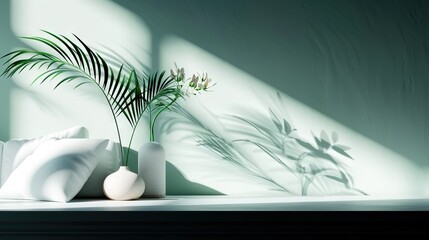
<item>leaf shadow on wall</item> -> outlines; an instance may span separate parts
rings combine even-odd
[[[428,76],[427,67],[429,56],[427,45],[428,34],[427,25],[429,4],[425,1],[396,1],[388,4],[385,0],[373,1],[319,1],[315,0],[267,1],[207,1],[191,0],[183,2],[166,0],[146,1],[116,0],[115,2],[138,15],[151,29],[153,36],[153,60],[155,69],[159,63],[159,44],[165,35],[175,35],[196,45],[314,109],[371,139],[404,156],[420,166],[427,167],[428,148],[424,145],[429,140]]]
[[[252,114],[234,115],[226,117],[232,120],[229,124],[221,123],[228,133],[222,136],[197,117],[182,107],[178,107],[177,113],[164,116],[164,121],[156,131],[160,133],[172,134],[176,131],[188,131],[189,135],[182,138],[193,138],[196,145],[206,150],[207,154],[215,156],[217,160],[224,160],[226,169],[231,167],[246,174],[249,180],[254,179],[264,185],[271,191],[281,192],[292,195],[367,195],[354,187],[352,172],[347,161],[354,161],[346,152],[349,148],[343,145],[338,144],[338,133],[332,133],[332,139],[328,137],[326,132],[322,131],[320,137],[313,136],[317,146],[313,145],[295,133],[296,129],[292,129],[287,120],[277,115],[270,109],[270,119],[265,119],[262,115],[251,118]],[[205,113],[198,111],[200,115],[213,115],[206,109]],[[218,172],[218,178],[223,173]],[[179,154],[178,159],[184,157]],[[254,121],[259,118],[264,120]],[[254,152],[259,152],[256,157]],[[273,164],[278,166],[273,168]]]

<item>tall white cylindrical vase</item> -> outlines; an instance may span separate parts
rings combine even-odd
[[[165,151],[161,144],[154,142],[147,142],[140,147],[138,154],[138,173],[140,177],[142,177],[146,185],[145,191],[142,197],[151,197],[156,198],[165,197],[166,191],[166,168]]]

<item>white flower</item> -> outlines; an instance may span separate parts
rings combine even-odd
[[[203,72],[202,77],[201,75],[202,81],[202,82],[206,81],[208,79],[208,75],[207,72]]]
[[[201,82],[199,83],[198,84],[198,85],[196,89],[197,90],[202,90],[204,88],[203,84],[205,83]]]
[[[176,62],[175,65],[175,71],[172,69],[170,69],[170,73],[172,78],[176,78],[177,81],[182,81],[185,77],[185,71],[183,67],[182,68],[178,68]]]
[[[199,76],[196,76],[194,73],[192,77],[192,78],[189,84],[190,87],[195,88],[198,86],[199,78]]]
[[[182,68],[178,70],[178,79],[180,79],[180,81],[184,79],[185,77],[185,71],[183,67]]]
[[[202,87],[203,90],[207,90],[209,87],[210,82],[211,84],[211,79],[208,79],[208,78],[203,82]]]

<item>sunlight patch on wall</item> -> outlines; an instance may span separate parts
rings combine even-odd
[[[140,18],[122,7],[108,0],[34,0],[30,1],[22,0],[15,0],[11,2],[11,27],[16,36],[40,35],[42,29],[68,36],[75,34],[93,46],[103,50],[103,46],[110,48],[128,60],[138,57],[139,61],[151,66],[151,35],[150,30]],[[134,55],[130,57],[130,52]]]
[[[289,139],[275,139],[282,135],[275,132],[286,130],[284,119],[296,130],[291,133],[306,141],[301,144],[318,146],[314,137],[328,140],[333,146],[350,147],[346,152],[353,160],[331,147],[323,153],[336,158],[354,177],[355,187],[371,195],[403,195],[411,196],[422,195],[425,183],[421,182],[422,172],[407,159],[335,121],[282,93],[277,94],[277,90],[261,81],[189,42],[176,36],[168,36],[161,42],[161,68],[172,68],[174,62],[183,67],[188,75],[195,72],[207,71],[217,85],[213,88],[213,92],[192,98],[183,103],[183,108],[191,115],[185,119],[168,114],[163,115],[164,128],[160,129],[162,143],[166,145],[168,160],[178,167],[190,180],[206,185],[226,194],[290,194],[281,187],[286,188],[294,195],[300,195],[303,183],[297,181],[293,172],[285,171],[285,167],[274,160],[276,156],[280,156],[282,162],[285,155],[302,156],[303,151],[302,146],[288,148],[285,153],[281,145],[290,144]],[[308,188],[309,194],[316,195],[327,193],[348,194],[335,184],[320,181]],[[250,176],[237,160],[234,164],[230,164],[228,159],[233,158],[238,154],[240,160],[250,168],[256,169]],[[318,158],[308,158],[307,166],[311,167]],[[260,132],[274,132],[271,139]],[[259,170],[264,178],[251,176]],[[202,139],[210,133],[217,138]],[[204,144],[211,140],[211,148],[206,148]],[[252,124],[259,124],[259,130],[255,128]],[[277,81],[287,81],[286,77]],[[227,146],[219,146],[225,143],[231,144]],[[269,145],[269,151],[263,149]],[[245,141],[252,138],[257,140]],[[202,136],[197,134],[203,132]]]
[[[106,129],[114,129],[114,125],[112,121],[108,107],[104,102],[101,95],[94,86],[87,85],[85,91],[77,90],[73,90],[72,86],[66,86],[59,88],[54,91],[55,82],[50,82],[46,83],[41,86],[37,84],[30,87],[30,82],[25,80],[34,78],[36,71],[24,72],[20,74],[20,81],[15,81],[18,87],[14,89],[11,94],[11,111],[10,116],[12,125],[10,130],[13,138],[28,138],[67,128],[77,125],[81,125],[90,129],[90,137],[117,139],[116,135],[114,131],[106,131]]]
[[[11,4],[11,26],[14,33],[18,36],[48,36],[39,30],[47,30],[57,34],[62,34],[70,38],[75,34],[98,51],[108,59],[120,56],[135,66],[139,66],[141,69],[151,67],[151,36],[150,29],[134,14],[113,2],[105,0],[34,0],[30,1],[20,0],[13,0]],[[53,92],[54,84],[47,84],[30,86],[31,81],[41,72],[35,70],[14,76],[13,80],[18,87],[13,92],[11,98],[11,138],[24,137],[32,137],[76,125],[86,126],[90,131],[90,138],[106,138],[117,140],[116,130],[105,100],[97,88],[87,85],[74,91],[71,86],[63,86]],[[122,130],[122,137],[127,140],[132,131],[125,119],[120,119],[119,123]],[[141,127],[132,147],[137,149],[145,140],[143,136],[147,136]],[[25,43],[39,50],[47,50],[42,45],[24,40]]]

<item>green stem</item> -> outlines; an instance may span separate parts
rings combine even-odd
[[[112,107],[110,103],[108,105],[114,120],[116,129],[117,131],[118,138],[120,146],[121,163],[121,167],[122,166],[127,166],[127,162],[126,161],[125,165],[123,164],[124,162],[124,156],[122,144],[122,139],[121,137],[119,128],[116,116]],[[102,88],[97,84],[96,84],[103,93],[104,96],[107,101],[109,102],[109,100],[107,96],[104,92]]]
[[[116,117],[114,113],[113,109],[110,105],[109,103],[109,105],[112,115],[113,116],[116,128],[119,142],[120,146],[121,163],[125,162],[124,161],[124,156],[121,137],[119,128]],[[125,163],[125,167],[126,165],[127,167],[127,163]],[[124,165],[120,164],[123,166],[124,166]]]
[[[150,130],[150,141],[152,141],[153,143],[154,139],[154,127],[156,118],[154,118],[153,121],[151,119]]]
[[[129,154],[131,146],[132,141],[134,136],[135,131],[141,118],[141,116],[140,116],[137,121],[134,127],[133,128],[133,129],[130,139],[128,146],[128,147],[125,160],[126,162],[125,166],[126,165],[127,167],[129,159]]]
[[[149,115],[149,129],[150,139],[148,140],[153,141],[154,141],[154,135],[152,129],[153,129],[152,114],[152,110],[150,106],[148,107]]]
[[[154,141],[154,128],[155,122],[158,117],[161,113],[167,109],[173,104],[177,101],[178,98],[176,96],[176,98],[162,109],[156,113],[155,117],[153,119],[150,124],[150,141]]]

